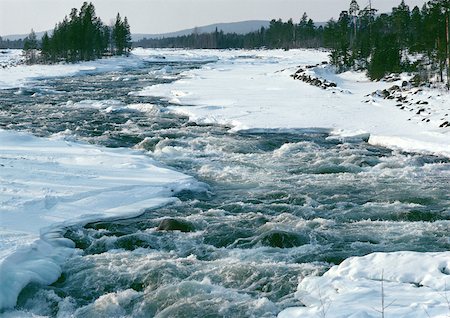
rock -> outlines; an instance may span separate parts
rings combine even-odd
[[[162,220],[158,226],[157,230],[160,231],[173,231],[190,232],[195,231],[195,227],[189,222],[182,220],[170,218],[169,218]]]
[[[304,245],[309,243],[309,238],[302,236],[298,234],[289,232],[277,230],[274,230],[267,233],[263,234],[260,241],[262,245],[273,247],[284,248],[290,248],[299,246]]]
[[[448,121],[446,121],[439,126],[441,128],[450,127],[450,122]]]
[[[400,89],[401,88],[397,85],[394,85],[387,90],[392,91],[399,91]]]
[[[390,94],[390,92],[385,89],[381,91],[377,91],[379,96],[384,97],[382,98],[387,98]]]

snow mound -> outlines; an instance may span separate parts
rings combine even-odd
[[[448,305],[450,296],[450,252],[438,253],[423,253],[403,251],[390,253],[375,253],[362,257],[353,257],[332,268],[321,277],[307,277],[300,282],[296,296],[305,307],[289,308],[281,312],[278,316],[279,318],[308,317],[380,317],[380,312],[384,312],[386,316],[402,318],[437,317],[448,317],[450,310]]]

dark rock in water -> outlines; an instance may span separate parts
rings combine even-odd
[[[162,231],[173,231],[190,232],[195,231],[195,227],[189,222],[177,219],[168,218],[161,221],[157,229],[157,230]]]
[[[263,235],[260,241],[262,245],[273,247],[284,248],[290,248],[299,246],[304,245],[309,243],[309,239],[298,234],[284,231],[271,231]]]
[[[154,248],[151,243],[143,238],[136,235],[128,235],[120,237],[117,241],[115,245],[119,248],[122,248],[126,250],[134,250],[138,248]]]

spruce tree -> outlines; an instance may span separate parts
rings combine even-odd
[[[36,35],[33,29],[32,29],[29,35],[25,38],[24,43],[24,50],[25,56],[27,63],[35,63],[37,60],[37,50],[38,46],[37,39]]]

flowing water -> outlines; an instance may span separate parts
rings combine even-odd
[[[20,294],[17,308],[31,314],[54,317],[273,317],[285,307],[302,305],[294,296],[298,282],[307,275],[319,275],[346,258],[378,251],[443,251],[449,249],[450,161],[444,158],[396,152],[370,145],[363,140],[330,136],[326,130],[268,131],[253,131],[230,133],[228,127],[213,125],[197,125],[167,110],[167,103],[155,97],[139,97],[128,93],[150,85],[173,81],[184,70],[201,66],[200,63],[148,63],[140,69],[131,69],[121,72],[40,80],[27,89],[0,90],[0,128],[29,131],[39,136],[59,135],[109,147],[132,147],[145,150],[152,157],[170,167],[195,177],[209,186],[206,192],[185,191],[178,193],[179,203],[146,212],[137,218],[94,223],[67,229],[65,236],[75,242],[80,252],[65,263],[60,279],[50,286],[29,285]],[[168,218],[179,230],[160,230],[161,222]]]

